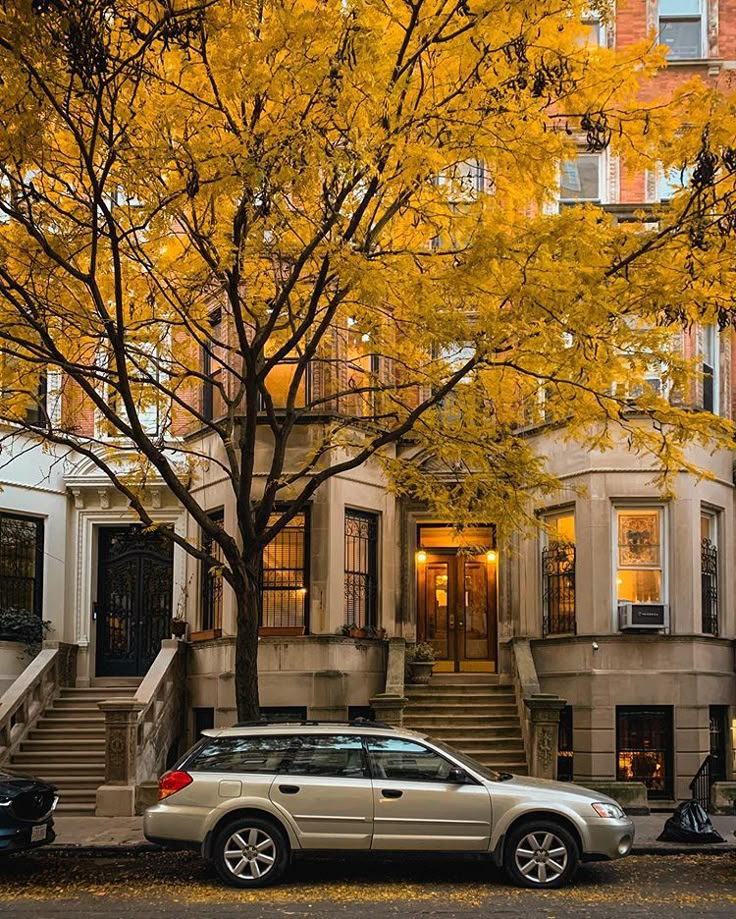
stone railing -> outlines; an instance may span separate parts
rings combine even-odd
[[[560,714],[566,703],[558,695],[541,693],[529,639],[513,638],[510,643],[513,677],[520,720],[530,775],[538,777],[555,779],[557,775],[557,757]]]
[[[378,720],[388,724],[401,726],[403,719],[403,710],[408,702],[404,692],[405,653],[406,643],[404,638],[397,637],[388,639],[388,652],[387,657],[385,691],[370,699],[370,704]]]
[[[183,731],[184,664],[186,649],[185,643],[177,639],[164,639],[160,651],[133,697],[100,702],[99,706],[105,715],[105,783],[97,789],[96,810],[97,816],[133,816],[138,808],[141,787],[155,780],[165,770],[170,751],[176,746]]]
[[[76,660],[77,646],[55,641],[45,641],[40,652],[6,690],[0,699],[0,765],[6,762],[17,750],[46,708],[58,694],[60,687],[74,685],[76,674]]]

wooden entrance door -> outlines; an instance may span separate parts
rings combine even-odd
[[[155,532],[145,533],[140,526],[100,528],[98,574],[96,674],[100,676],[144,676],[160,649],[162,639],[169,636],[172,611],[173,567],[173,543],[163,535]]]
[[[418,565],[418,637],[433,644],[437,658],[436,671],[496,671],[496,562],[488,560],[486,554],[474,555],[438,552],[426,554],[426,560]]]

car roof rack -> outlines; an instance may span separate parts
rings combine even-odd
[[[395,726],[379,721],[374,721],[364,718],[358,718],[350,720],[279,720],[275,721],[271,720],[237,722],[233,727],[263,727],[286,726],[344,726],[367,727],[385,729],[395,729]]]

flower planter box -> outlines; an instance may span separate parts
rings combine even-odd
[[[299,636],[305,634],[305,627],[259,627],[259,635],[265,637],[274,636]]]
[[[202,630],[190,632],[189,641],[194,642],[212,640],[220,638],[222,634],[222,630],[218,627],[213,629]]]
[[[428,662],[420,661],[411,661],[409,664],[409,679],[411,684],[420,685],[424,685],[429,683],[431,678],[434,665],[433,661]]]

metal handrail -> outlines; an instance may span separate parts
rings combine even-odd
[[[689,785],[693,800],[700,804],[709,813],[710,807],[711,787],[713,783],[713,777],[711,766],[713,758],[709,752],[706,756]]]

